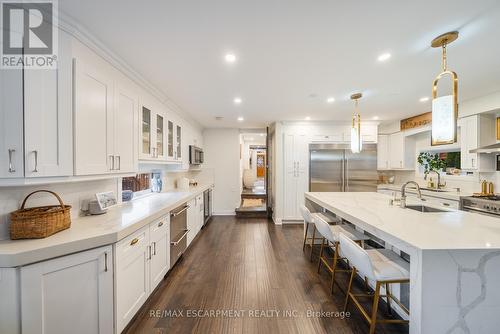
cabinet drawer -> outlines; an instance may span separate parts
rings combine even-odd
[[[127,237],[123,239],[116,244],[116,257],[118,261],[121,259],[127,258],[131,253],[138,252],[149,244],[149,236],[148,234],[149,230],[149,226],[146,226],[141,229]]]
[[[440,206],[444,208],[454,209],[458,210],[459,208],[459,202],[457,201],[445,199],[436,198],[425,196],[424,197],[424,201],[428,203],[436,206]]]
[[[150,223],[150,233],[153,234],[161,234],[166,233],[167,230],[168,232],[168,226],[170,222],[170,216],[167,215],[156,221],[152,223]]]

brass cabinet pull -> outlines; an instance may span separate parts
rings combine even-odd
[[[444,207],[445,206],[449,207],[451,205],[448,203],[442,203]]]
[[[131,247],[132,246],[138,243],[139,239],[138,238],[134,238],[130,243]]]
[[[159,222],[158,227],[164,226],[163,225],[164,223],[163,222]]]

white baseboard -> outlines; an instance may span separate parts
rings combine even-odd
[[[235,216],[236,214],[234,210],[224,210],[220,211],[217,211],[212,213],[212,215],[217,216]]]

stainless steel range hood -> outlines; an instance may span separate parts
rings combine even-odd
[[[477,148],[469,151],[471,153],[499,153],[500,151],[500,143],[495,143],[497,144],[494,144]]]

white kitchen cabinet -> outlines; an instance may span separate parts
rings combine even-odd
[[[183,136],[182,131],[182,126],[178,124],[176,126],[176,139],[175,144],[176,142],[175,156],[175,160],[181,162],[182,162],[182,141],[183,143],[182,136]]]
[[[0,69],[0,178],[24,177],[24,173],[23,154],[24,150],[23,143],[23,73],[21,69],[17,70],[13,69]]]
[[[0,268],[0,333],[21,334],[21,311],[19,279],[19,268]]]
[[[380,170],[385,170],[389,169],[389,161],[390,157],[389,150],[389,139],[389,135],[379,135],[378,137],[377,148],[377,169]]]
[[[150,259],[151,251],[149,239],[149,225],[143,228],[115,244],[115,254],[116,258],[115,263],[116,270],[115,275],[115,297],[116,329],[119,334],[120,333],[148,298],[150,291]]]
[[[391,134],[389,138],[389,163],[390,169],[414,169],[416,157],[415,144],[414,140],[404,135],[404,132],[396,132],[398,133]]]
[[[116,267],[115,272],[115,301],[116,327],[118,334],[122,331],[141,307],[147,299],[152,291],[156,288],[170,268],[170,216],[168,215],[156,221],[151,223],[124,239],[115,244]]]
[[[495,120],[487,116],[473,115],[459,120],[459,129],[461,153],[461,169],[465,170],[490,171],[494,171],[495,169],[494,155],[490,154],[486,154],[470,153],[470,151],[479,147],[495,143]]]
[[[172,119],[168,119],[166,127],[167,139],[167,148],[166,157],[167,161],[178,163],[176,162],[182,162],[183,156],[182,144],[183,142],[183,130],[181,124],[177,123]]]
[[[150,290],[153,291],[163,279],[170,267],[170,224],[169,222],[170,216],[165,216],[165,217],[155,222],[150,224],[150,240],[151,252],[150,275]]]
[[[87,334],[91,333],[108,334],[113,332],[113,278],[112,249],[110,245],[22,267],[20,276],[21,296],[21,316],[22,330],[23,334],[40,333],[60,334],[73,333]]]
[[[345,125],[343,126],[332,126],[327,129],[329,130],[321,130],[329,133],[312,134],[311,138],[311,142],[338,143],[344,143],[349,144],[351,139],[351,125]],[[373,124],[367,124],[361,123],[361,131],[362,141],[365,143],[377,143],[377,125]]]
[[[166,119],[165,115],[162,111],[158,110],[152,106],[146,105],[143,104],[141,110],[141,141],[140,145],[141,149],[139,154],[141,160],[165,160],[166,154],[166,149],[165,145],[166,139]]]
[[[308,139],[306,134],[296,134],[284,133],[284,174],[284,213],[283,220],[301,220],[300,210],[300,206],[304,204],[304,194],[308,188]]]
[[[138,120],[138,104],[137,95],[118,85],[115,88],[115,108],[113,120],[114,120],[114,136],[113,140],[114,150],[114,170],[117,172],[135,172],[137,169],[137,144],[136,137]]]
[[[75,75],[74,90],[75,94],[74,129],[74,149],[75,175],[81,175],[104,174],[109,173],[114,170],[113,137],[113,82],[106,72],[100,69],[89,62],[85,62],[79,59],[74,59]]]
[[[0,178],[23,177],[41,177],[64,176],[72,175],[73,170],[72,123],[72,108],[71,89],[72,75],[70,37],[64,31],[59,31],[59,56],[57,60],[57,69],[52,70],[36,69],[19,69],[0,70]]]
[[[187,228],[189,231],[187,235],[187,246],[188,248],[192,241],[196,236],[197,232],[198,221],[197,220],[198,209],[196,205],[196,198],[194,198],[187,202],[189,207],[187,211]]]

